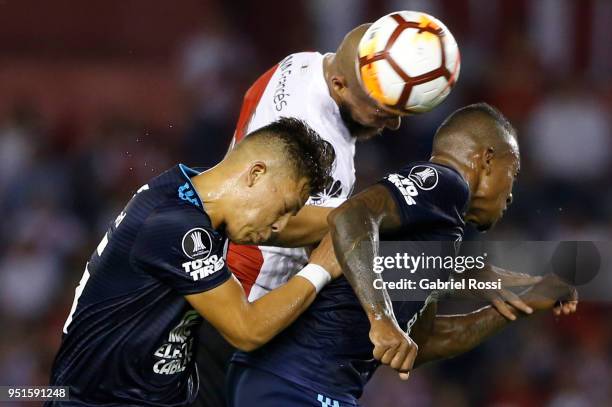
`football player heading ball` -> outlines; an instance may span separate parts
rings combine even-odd
[[[460,65],[458,48],[454,38],[441,22],[428,14],[412,12],[397,12],[383,17],[373,24],[363,24],[349,32],[334,53],[303,52],[289,55],[262,75],[246,93],[232,145],[240,143],[244,135],[284,116],[296,117],[305,121],[333,146],[336,154],[336,165],[332,174],[333,184],[322,193],[310,197],[305,207],[290,220],[286,228],[272,237],[273,246],[296,247],[292,249],[278,247],[230,245],[227,258],[230,269],[242,283],[251,302],[285,282],[307,262],[306,246],[318,243],[328,231],[327,214],[349,197],[355,182],[355,165],[354,158],[356,141],[376,136],[385,129],[398,130],[402,116],[427,111],[442,102],[456,82]],[[233,350],[218,337],[211,328],[203,332],[208,340],[200,342],[202,380],[198,406],[225,406],[223,377]],[[382,334],[374,337],[379,347],[395,349],[411,340],[392,318],[383,319],[376,329],[387,327]],[[406,63],[414,58],[414,69]]]

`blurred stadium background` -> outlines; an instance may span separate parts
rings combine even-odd
[[[69,1],[0,0],[0,297],[0,385],[45,385],[62,329],[86,260],[107,227],[136,188],[177,161],[199,166],[211,166],[223,156],[232,135],[245,89],[262,73],[289,53],[307,50],[332,51],[350,28],[399,9],[423,10],[441,18],[455,35],[463,55],[460,81],[447,101],[433,112],[405,120],[401,130],[358,147],[358,189],[377,180],[386,171],[414,159],[426,159],[434,129],[449,112],[463,105],[483,100],[500,108],[518,128],[524,160],[512,208],[489,240],[609,240],[612,233],[612,33],[612,2],[607,0],[337,0],[252,1],[188,0],[175,1],[117,0]],[[381,369],[363,397],[364,406],[612,406],[612,328],[609,303],[580,304],[578,315],[558,320],[549,315],[517,324],[475,351],[453,360],[419,369],[407,383],[398,381],[392,372]]]

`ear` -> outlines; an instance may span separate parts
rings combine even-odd
[[[267,167],[265,163],[261,161],[257,161],[252,163],[248,170],[247,175],[247,187],[251,187],[261,180],[261,178],[267,171]]]
[[[345,77],[340,75],[333,75],[330,80],[331,80],[332,88],[333,88],[335,92],[339,93],[343,91],[347,88],[347,82]]]
[[[486,175],[490,175],[491,173],[492,163],[494,159],[495,155],[495,149],[492,147],[487,147],[484,151],[482,155],[482,159],[483,171],[484,169]]]

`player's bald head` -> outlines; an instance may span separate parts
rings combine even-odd
[[[358,58],[358,46],[361,39],[371,24],[363,24],[348,32],[340,44],[335,55],[335,68],[337,69],[337,73],[343,75],[347,80],[350,86],[358,83],[356,71],[356,62]]]
[[[519,149],[515,129],[499,110],[485,103],[477,103],[462,108],[454,112],[444,121],[435,134],[433,142],[433,155],[451,154],[458,158],[467,159],[473,152],[485,149],[489,149],[498,156],[510,154],[519,159]]]

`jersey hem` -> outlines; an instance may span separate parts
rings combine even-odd
[[[341,395],[335,392],[337,391],[317,386],[314,382],[297,377],[286,371],[280,372],[270,369],[265,366],[253,364],[241,358],[239,359],[232,359],[230,363],[243,365],[253,369],[260,370],[273,375],[299,388],[317,392],[328,396],[339,401],[350,403],[357,403],[359,399],[351,395]]]

